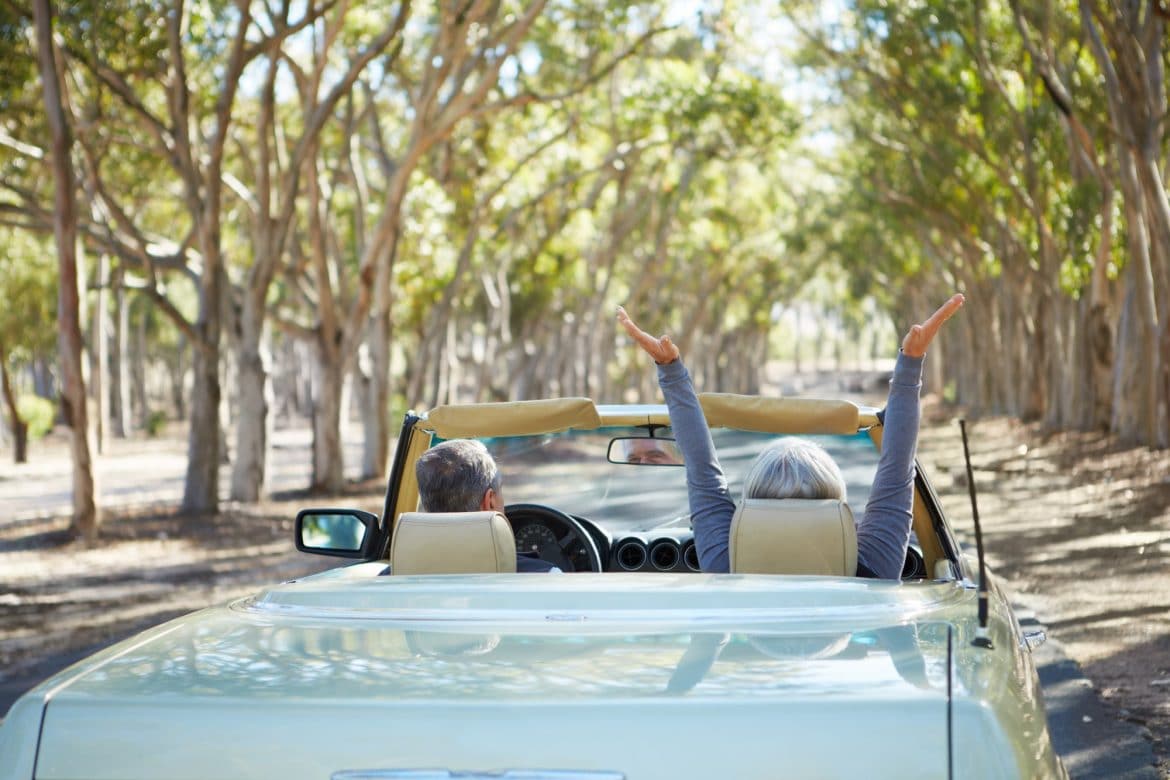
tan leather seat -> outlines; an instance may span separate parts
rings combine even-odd
[[[411,512],[400,515],[394,528],[390,554],[391,575],[503,572],[516,573],[516,553],[514,537],[509,522],[502,514],[492,511],[435,513]]]
[[[847,504],[837,499],[743,499],[738,506],[732,522],[729,547],[730,572],[737,573],[798,574],[840,576],[855,576],[857,567],[857,536],[852,514]]]

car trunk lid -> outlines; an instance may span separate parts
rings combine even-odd
[[[74,670],[50,697],[44,724],[37,778],[327,777],[348,770],[491,772],[510,770],[583,770],[619,773],[627,778],[800,777],[875,776],[874,756],[906,776],[937,777],[947,770],[946,611],[959,590],[952,585],[904,586],[851,579],[682,575],[365,578],[355,569],[265,591],[258,598],[198,613],[157,629],[147,640],[113,648]]]

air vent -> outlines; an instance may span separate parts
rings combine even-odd
[[[651,545],[649,552],[652,565],[659,571],[667,571],[673,569],[680,561],[680,550],[676,542],[669,539],[661,539]]]
[[[699,572],[701,569],[696,546],[694,540],[689,540],[683,544],[682,553],[683,559],[685,564],[690,571]]]
[[[642,568],[647,560],[647,548],[641,540],[634,538],[629,538],[618,543],[615,547],[614,557],[619,567],[627,571],[636,571]]]

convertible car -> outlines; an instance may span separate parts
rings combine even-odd
[[[608,780],[662,778],[1065,778],[1052,748],[1030,647],[1039,637],[1023,633],[994,577],[988,574],[989,610],[980,625],[977,562],[960,549],[921,468],[917,476],[912,543],[900,582],[857,578],[854,516],[864,506],[882,438],[881,415],[850,403],[706,394],[700,397],[734,495],[753,456],[776,436],[800,434],[821,440],[837,460],[848,480],[848,502],[742,501],[732,527],[731,574],[700,573],[687,508],[685,473],[663,405],[596,405],[588,398],[441,407],[405,417],[381,516],[346,508],[306,509],[297,515],[295,543],[306,553],[338,556],[346,565],[171,621],[98,653],[41,684],[16,703],[0,730],[0,780],[110,780],[213,778]],[[430,445],[452,438],[482,439],[500,464],[507,511],[432,515],[419,511],[414,462]],[[561,572],[516,574],[517,556],[537,555]]]

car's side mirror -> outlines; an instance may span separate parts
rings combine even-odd
[[[295,541],[297,550],[308,553],[346,558],[365,559],[370,557],[370,549],[377,535],[378,517],[371,513],[354,509],[315,508],[302,510],[297,514],[295,522]]]
[[[632,437],[620,437],[610,440],[607,456],[609,462],[619,464],[642,465],[667,465],[680,466],[684,465],[683,454],[676,441],[670,438]]]

